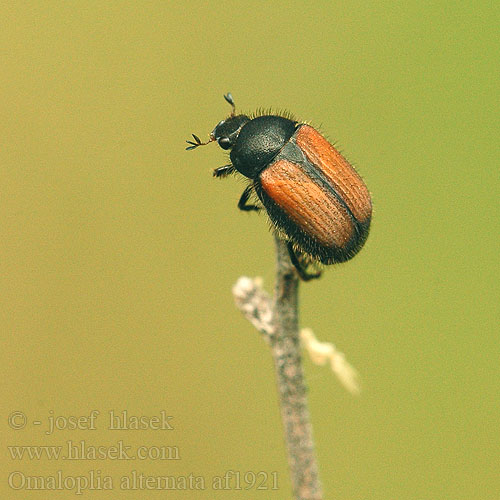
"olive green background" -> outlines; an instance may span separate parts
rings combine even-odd
[[[215,145],[185,153],[184,142],[192,132],[203,138],[230,112],[221,95],[231,90],[239,110],[250,113],[260,107],[287,110],[319,127],[356,165],[373,193],[374,219],[367,245],[351,263],[327,269],[322,280],[301,286],[301,325],[312,327],[321,340],[334,342],[361,373],[364,391],[357,399],[348,394],[327,369],[304,362],[325,499],[491,500],[500,498],[500,377],[498,321],[498,47],[495,41],[500,9],[491,2],[213,2],[9,2],[2,7],[0,95],[1,230],[0,251],[2,358],[2,499],[75,498],[74,491],[15,491],[7,486],[8,473],[86,475],[92,470],[114,477],[114,492],[88,491],[81,498],[290,499],[290,487],[271,359],[265,343],[234,307],[230,288],[240,275],[262,276],[269,288],[273,283],[274,247],[264,216],[239,212],[235,205],[244,185],[243,179],[212,180],[211,169],[226,164],[226,155]],[[179,446],[179,461],[97,461],[11,460],[6,445],[63,445],[69,440],[95,445]],[[119,478],[133,470],[152,476],[196,474],[206,480],[205,491],[119,491]],[[229,471],[278,472],[279,490],[211,490],[211,478]],[[154,416],[162,410],[173,417],[174,431],[109,431],[108,411]],[[45,435],[48,416],[87,416],[92,409],[100,411],[96,430],[62,430]],[[7,415],[21,410],[29,420],[24,430],[9,429]]]

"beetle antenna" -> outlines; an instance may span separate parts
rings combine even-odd
[[[232,95],[229,91],[228,93],[224,95],[225,100],[231,105],[232,109],[231,116],[234,116],[236,110],[234,100]]]
[[[214,141],[215,139],[211,137],[210,137],[208,141],[204,142],[201,141],[199,137],[194,134],[192,134],[193,138],[194,138],[194,142],[189,140],[185,141],[191,146],[186,147],[186,150],[192,150],[200,146],[206,145]]]

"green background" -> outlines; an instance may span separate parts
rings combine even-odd
[[[85,492],[85,498],[289,499],[290,488],[271,358],[265,343],[234,307],[230,288],[240,275],[262,276],[269,289],[273,283],[274,249],[264,216],[238,212],[235,205],[244,185],[243,179],[213,180],[211,170],[226,163],[226,156],[216,145],[185,153],[184,142],[193,131],[203,139],[230,110],[221,95],[231,90],[239,110],[249,113],[260,107],[287,110],[321,128],[356,165],[373,193],[374,219],[367,245],[351,263],[327,269],[322,280],[301,287],[301,325],[313,328],[319,339],[334,342],[361,373],[364,391],[357,399],[348,394],[327,370],[305,361],[318,459],[326,499],[492,500],[500,498],[500,425],[498,311],[498,45],[499,6],[494,2],[208,2],[48,2],[9,2],[2,7],[0,95],[1,228],[0,255],[2,358],[2,498],[75,498],[74,492],[15,491],[7,486],[7,473],[84,475],[94,469],[115,479],[114,492]],[[178,445],[182,460],[166,462],[11,460],[6,445],[62,445],[69,439],[95,445]],[[134,469],[149,475],[200,475],[208,482],[205,491],[119,491],[118,478]],[[278,472],[278,491],[211,491],[211,477],[228,471]],[[109,431],[105,416],[110,409],[136,415],[172,414],[175,431]],[[60,430],[49,436],[31,422],[52,415],[88,415],[93,408],[101,412],[96,431]],[[29,423],[23,431],[9,428],[6,416],[16,410],[25,412]]]

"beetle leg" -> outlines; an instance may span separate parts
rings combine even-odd
[[[235,172],[235,167],[231,164],[214,169],[213,174],[214,177],[221,178],[227,177],[229,175]]]
[[[238,203],[238,208],[243,211],[259,211],[261,208],[255,205],[249,204],[247,204],[248,201],[252,192],[253,187],[254,186],[251,185],[247,186],[242,194]]]
[[[299,276],[303,281],[307,281],[319,278],[322,274],[320,270],[314,273],[308,273],[305,265],[301,262],[299,257],[295,251],[291,242],[287,242],[287,247],[290,258],[292,263],[296,269]]]

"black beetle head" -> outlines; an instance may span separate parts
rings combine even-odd
[[[194,140],[187,140],[187,145],[186,150],[192,150],[200,146],[206,145],[212,142],[217,141],[220,147],[225,150],[231,149],[235,144],[242,128],[246,123],[250,121],[250,118],[245,115],[236,115],[235,110],[236,110],[234,101],[231,93],[224,94],[224,99],[231,105],[232,109],[231,115],[226,119],[218,123],[210,135],[209,140],[203,143],[200,138],[194,134],[192,134]]]
[[[232,115],[228,118],[218,123],[217,125],[210,135],[211,139],[217,141],[220,147],[225,150],[231,149],[234,145],[243,126],[251,119],[245,115],[238,115],[234,116]]]

